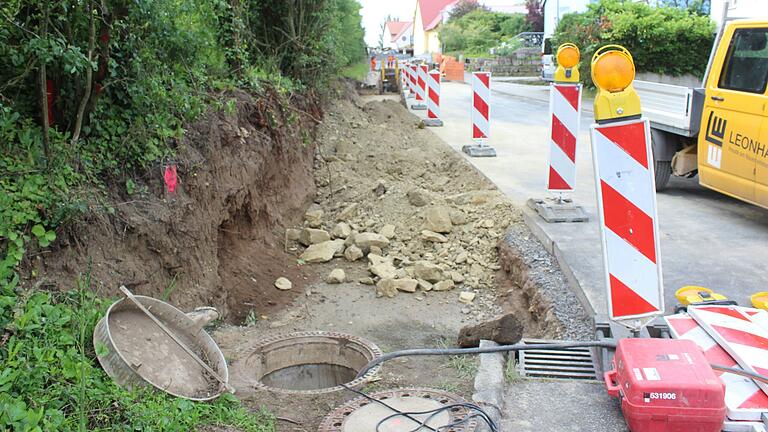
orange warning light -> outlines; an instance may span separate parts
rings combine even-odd
[[[619,47],[621,49],[598,51],[592,59],[592,76],[593,80],[597,86],[612,93],[623,91],[631,84],[635,76],[635,69],[632,57],[626,49]]]
[[[571,68],[577,65],[580,59],[580,52],[577,46],[571,43],[567,43],[559,46],[556,56],[558,65],[561,65],[565,68]]]

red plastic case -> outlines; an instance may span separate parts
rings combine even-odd
[[[724,400],[725,386],[711,368],[700,349],[693,341],[665,339],[637,338],[620,340],[613,361],[613,370],[603,374],[609,395],[620,398],[622,411],[631,432],[720,432],[727,414]]]

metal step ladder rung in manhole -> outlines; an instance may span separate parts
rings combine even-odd
[[[589,380],[599,380],[598,371],[595,365],[595,353],[589,348],[571,348],[569,349],[557,349],[527,350],[517,352],[518,360],[517,370],[520,376],[527,378],[543,378]],[[529,345],[562,343],[565,341],[559,341],[532,339],[524,339],[520,342]]]

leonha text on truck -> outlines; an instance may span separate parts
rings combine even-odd
[[[671,175],[686,177],[698,176],[700,185],[768,209],[768,16],[761,19],[724,21],[715,41],[703,82],[703,89],[640,81],[635,81],[634,85],[640,96],[644,114],[651,122],[657,190],[665,188]]]

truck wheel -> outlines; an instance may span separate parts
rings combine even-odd
[[[664,190],[667,186],[671,175],[672,174],[671,161],[655,161],[655,179],[656,191],[660,191]]]

